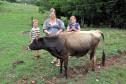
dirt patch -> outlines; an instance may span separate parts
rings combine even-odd
[[[25,62],[21,60],[17,60],[13,62],[12,65],[13,69],[15,69],[17,65],[22,64]]]
[[[78,77],[80,78],[85,77],[89,70],[90,72],[91,68],[90,63],[87,63],[83,66],[78,66],[72,67],[68,67],[68,78],[71,79]],[[57,81],[61,79],[61,78],[65,78],[64,73],[58,75],[57,76],[49,77],[48,76],[44,77],[45,84],[68,84],[66,82],[58,83]],[[97,65],[98,65],[98,64],[97,63]]]
[[[100,68],[108,68],[115,64],[116,63],[122,63],[120,64],[125,63],[126,65],[126,60],[123,59],[126,59],[126,51],[124,52],[120,52],[118,53],[120,54],[111,56],[108,58],[106,58],[106,62],[105,67],[102,67],[101,64],[101,60],[99,59],[97,59],[96,66],[96,74],[99,73]],[[68,69],[68,78],[71,79],[75,78],[76,77],[85,77],[89,70],[91,70],[91,67],[89,63],[87,63],[83,66],[76,66],[72,68],[70,66]],[[44,77],[45,84],[59,84],[57,81],[58,80],[59,80],[64,77],[66,76],[62,75],[65,73],[58,75],[57,76],[49,77],[48,76]],[[65,82],[61,83],[60,84],[68,84]],[[96,76],[96,82],[98,80]]]
[[[112,66],[110,65],[115,65],[113,64],[122,62],[123,61],[123,63],[126,63],[126,60],[124,60],[126,56],[126,51],[124,52],[119,52],[119,54],[117,55],[111,56],[111,57],[106,59],[106,65],[105,66],[106,68]],[[122,60],[122,61],[121,61],[121,60]]]
[[[96,72],[95,70],[96,76],[96,81],[98,81],[99,77],[98,75],[100,70],[101,69],[105,69],[109,68],[113,65],[114,65],[118,63],[119,64],[126,64],[126,51],[124,52],[119,52],[119,54],[111,56],[106,56],[110,58],[106,58],[106,62],[105,67],[102,67],[101,64],[101,59],[97,59],[96,62]],[[87,72],[92,70],[91,69],[90,63],[86,63],[84,64],[86,65],[82,66],[68,67],[68,79],[71,79],[77,81],[76,77],[82,78],[87,77],[85,76],[89,73]],[[41,80],[42,80],[46,83],[44,84],[67,84],[67,82],[63,81],[65,82],[59,82],[61,83],[57,82],[62,79],[60,78],[65,78],[64,74],[65,73],[54,76],[50,76],[52,77],[48,76],[42,77]],[[21,79],[20,79],[14,83],[17,84],[23,84],[21,83],[26,84],[37,84],[37,80],[31,79],[29,78],[31,77],[23,76],[22,75]],[[16,61],[15,63],[14,61],[14,64],[18,64],[19,63],[20,65],[20,61]]]

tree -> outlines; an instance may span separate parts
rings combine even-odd
[[[52,7],[56,8],[57,14],[57,16],[61,16],[70,17],[71,15],[75,15],[80,23],[82,27],[83,26],[85,25],[83,24],[87,24],[89,26],[93,25],[94,27],[105,26],[103,25],[108,26],[114,27],[125,28],[126,26],[126,0],[110,0],[112,1],[104,0],[61,0],[63,1],[59,0],[41,0],[40,3],[41,3],[40,8],[44,6],[44,9],[48,9],[48,10]]]
[[[16,0],[8,0],[6,1],[12,2],[16,2]]]

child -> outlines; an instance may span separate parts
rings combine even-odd
[[[68,24],[67,31],[70,32],[75,31],[76,32],[80,31],[80,27],[79,23],[76,22],[76,17],[75,16],[71,16],[70,19],[70,23]]]
[[[38,26],[38,20],[37,19],[33,19],[32,24],[33,27],[32,28],[30,34],[30,42],[32,43],[33,40],[39,38],[40,34],[40,30]],[[39,50],[37,50],[33,52],[35,57],[40,58]]]

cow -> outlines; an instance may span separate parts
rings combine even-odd
[[[60,59],[60,72],[61,74],[63,70],[63,66],[64,64],[65,74],[66,79],[67,77],[68,60],[69,56],[73,56],[80,57],[86,55],[88,52],[90,56],[90,60],[92,65],[92,70],[95,70],[95,57],[96,59],[95,55],[96,49],[98,45],[101,40],[100,38],[102,37],[104,41],[104,36],[102,32],[99,30],[91,30],[93,31],[88,31],[72,32],[63,32],[59,34],[54,34],[47,36],[42,37],[34,40],[33,41],[29,46],[28,49],[33,50],[38,50],[42,49],[46,50],[54,56],[59,59]],[[103,67],[105,64],[105,53],[103,48],[102,63]]]

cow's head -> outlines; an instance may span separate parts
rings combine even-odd
[[[30,45],[29,44],[28,50],[39,50],[44,48],[44,43],[43,38],[36,38],[38,39],[34,39]]]

